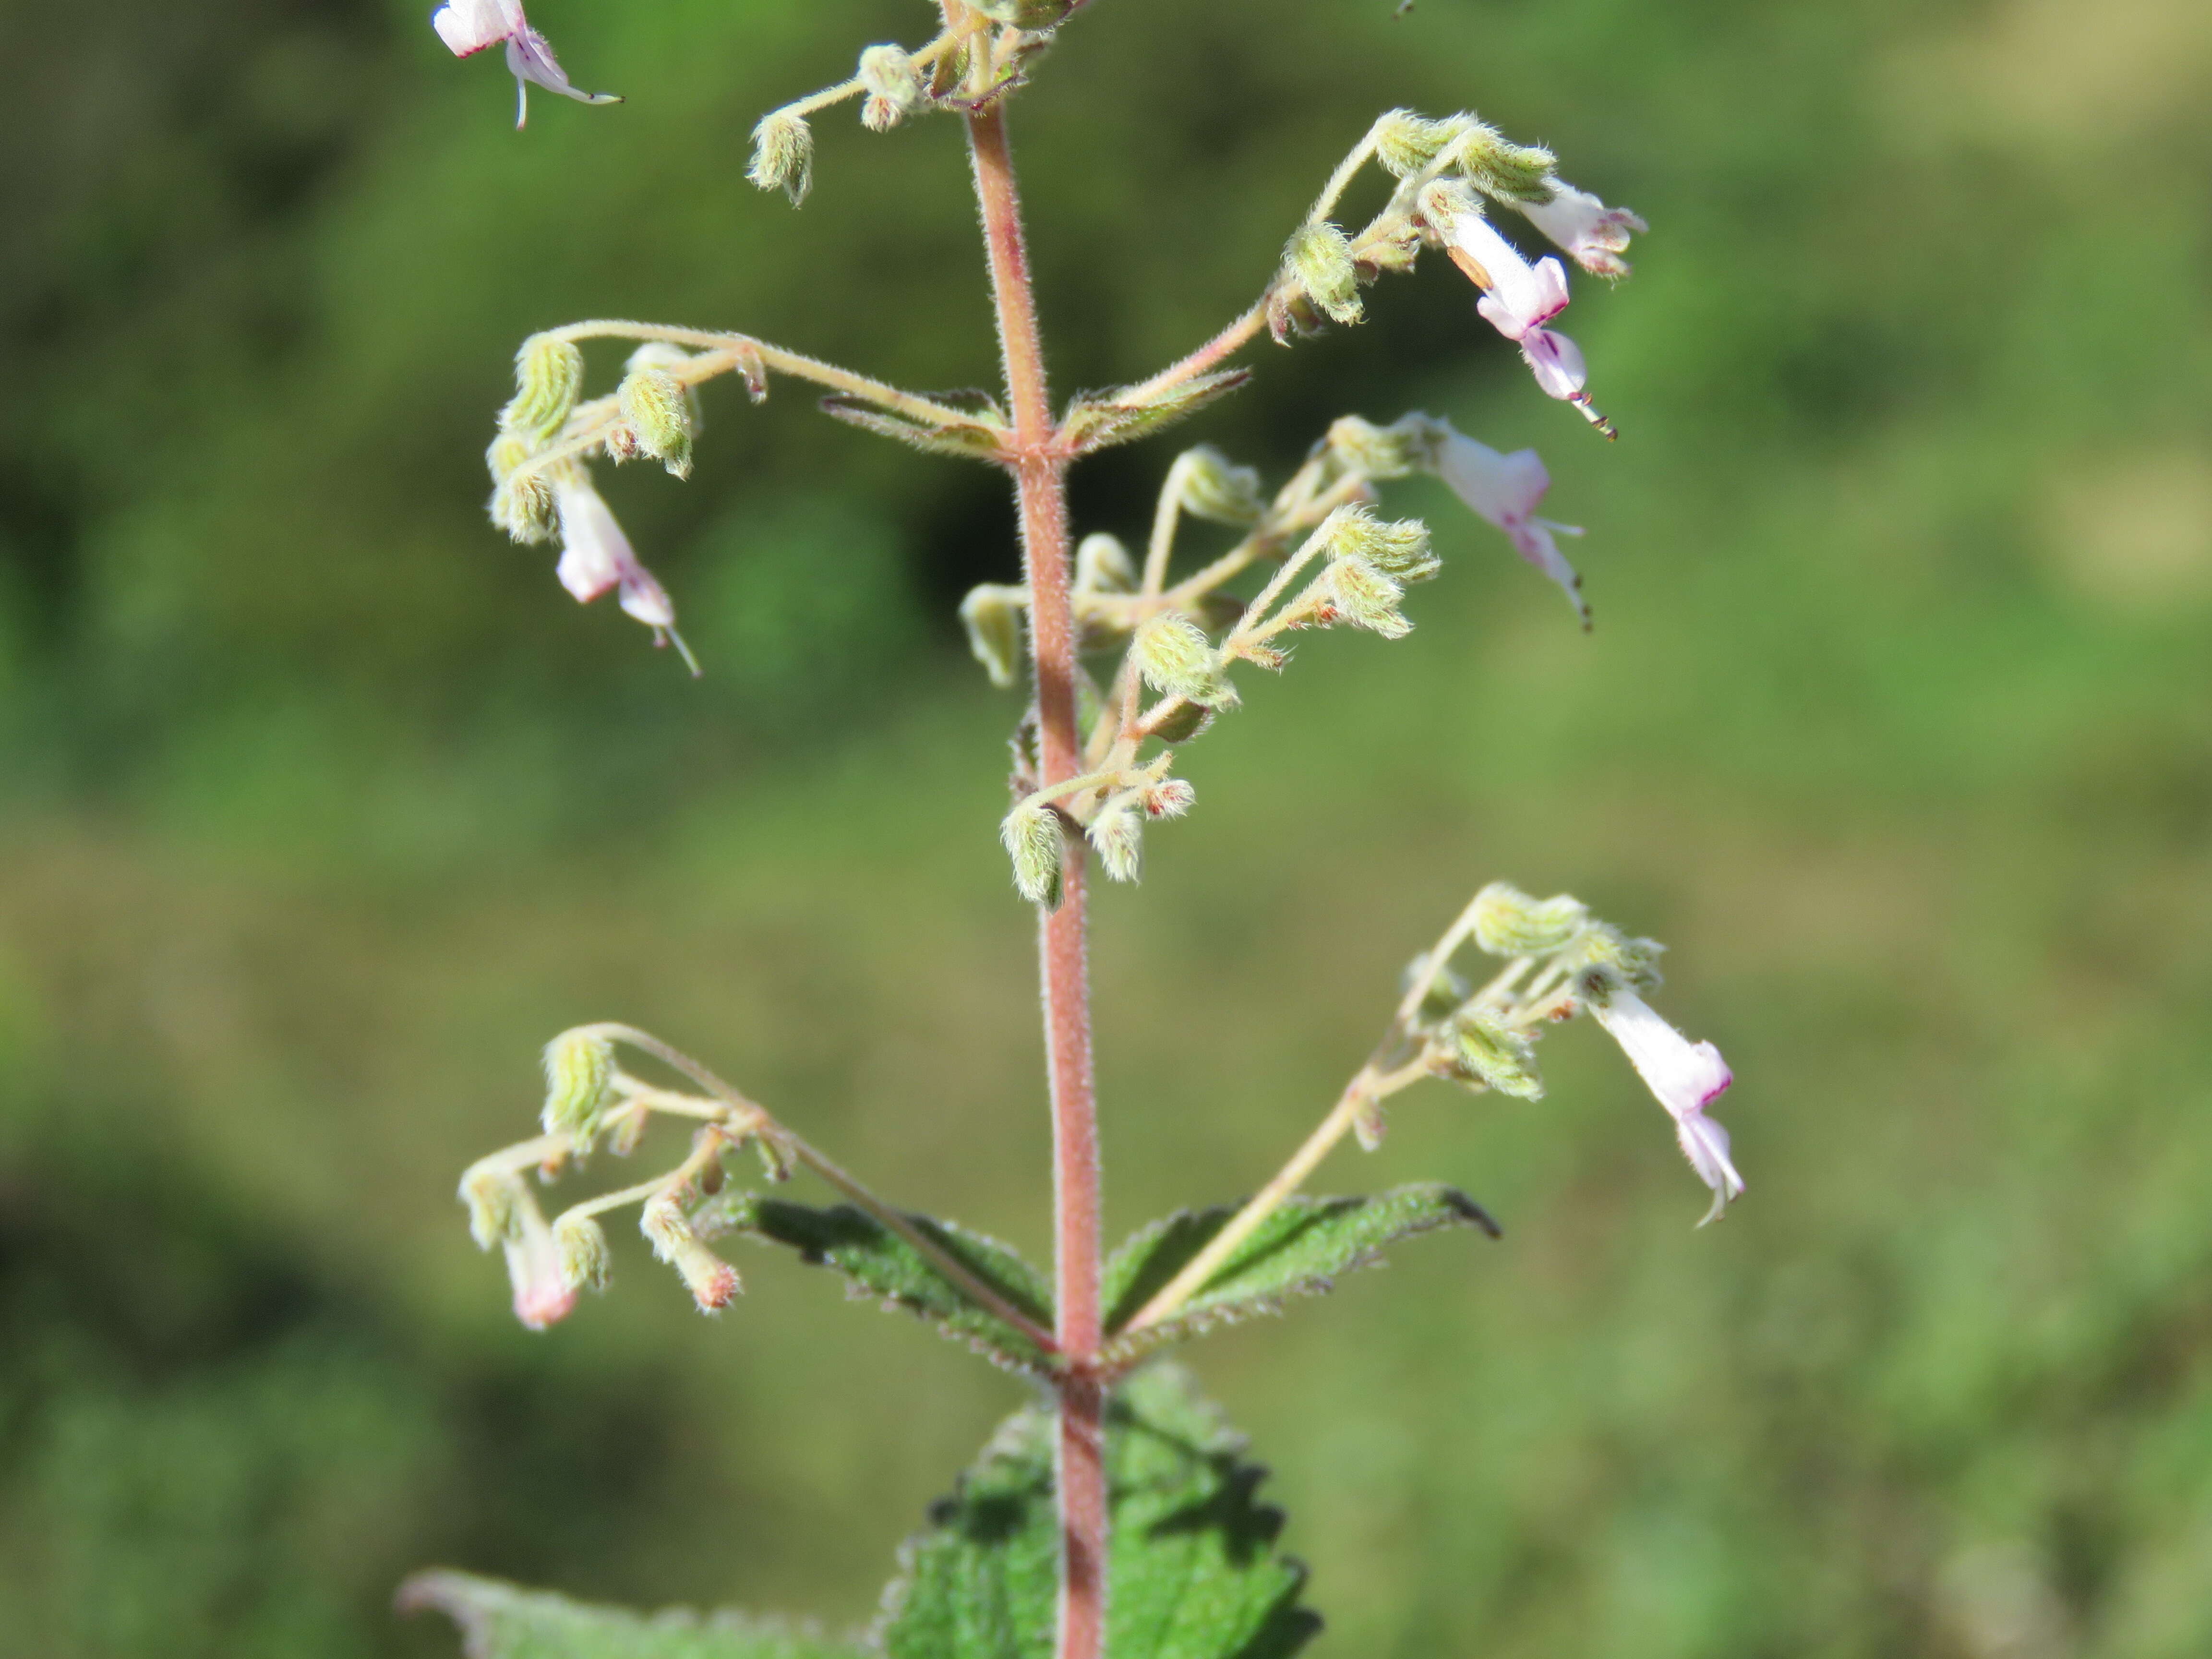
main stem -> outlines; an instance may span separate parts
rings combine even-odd
[[[1108,1522],[1104,1460],[1105,1391],[1096,1366],[1101,1341],[1099,1169],[1085,954],[1085,863],[1083,841],[1073,836],[1065,850],[1062,902],[1041,918],[1041,966],[1054,1149],[1056,1340],[1060,1352],[1055,1492],[1061,1528],[1057,1659],[1101,1659],[1104,1650]],[[1078,653],[1072,608],[1065,458],[1058,454],[1018,202],[1001,106],[993,104],[968,116],[970,155],[988,253],[1014,434],[1014,452],[1039,721],[1040,784],[1048,788],[1081,771],[1074,691]]]

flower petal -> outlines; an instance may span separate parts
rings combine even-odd
[[[1587,380],[1586,363],[1581,350],[1568,336],[1540,327],[1530,329],[1518,338],[1523,356],[1541,390],[1556,399],[1574,400],[1583,392]]]

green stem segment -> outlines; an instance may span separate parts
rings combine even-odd
[[[1073,838],[1065,850],[1061,903],[1041,916],[1041,962],[1054,1139],[1059,1426],[1055,1489],[1061,1525],[1056,1659],[1101,1659],[1104,1650],[1108,1515],[1104,1461],[1105,1388],[1097,1373],[1102,1335],[1100,1180],[1087,976],[1085,847]],[[1039,723],[1040,786],[1048,788],[1081,772],[1076,704],[1077,641],[1073,612],[1066,468],[1050,408],[1031,279],[1002,105],[993,102],[967,117],[974,180],[984,234],[1013,430],[1009,462],[1017,481]]]

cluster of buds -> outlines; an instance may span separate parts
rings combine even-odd
[[[714,1313],[729,1304],[742,1289],[737,1271],[708,1247],[715,1226],[708,1201],[723,1188],[729,1158],[750,1144],[758,1152],[769,1180],[782,1180],[791,1170],[784,1132],[758,1109],[665,1090],[628,1075],[616,1063],[614,1028],[588,1025],[562,1034],[544,1051],[547,1091],[539,1135],[479,1159],[465,1172],[459,1192],[480,1248],[504,1249],[518,1320],[532,1329],[542,1329],[571,1313],[581,1290],[604,1291],[610,1283],[611,1253],[600,1217],[614,1209],[639,1206],[641,1229],[658,1258],[675,1268],[702,1311]],[[635,1152],[654,1113],[686,1119],[696,1125],[689,1152],[673,1168],[647,1181],[579,1203],[548,1221],[530,1179],[548,1184],[604,1146],[620,1158]]]
[[[700,419],[696,385],[734,368],[743,373],[757,400],[766,394],[766,378],[757,350],[742,340],[696,353],[662,340],[648,340],[632,352],[616,392],[595,401],[580,401],[586,366],[573,330],[557,330],[531,337],[517,352],[515,394],[501,412],[499,431],[486,455],[495,489],[488,508],[493,521],[520,543],[559,542],[562,550],[555,571],[562,586],[581,604],[613,592],[623,611],[653,629],[656,643],[674,646],[696,675],[698,666],[675,628],[675,610],[665,590],[638,558],[609,506],[593,486],[588,463],[599,457],[618,464],[641,458],[658,460],[672,477],[688,478]]]
[[[1519,555],[1560,586],[1588,626],[1578,578],[1555,539],[1582,532],[1535,515],[1550,479],[1533,450],[1501,454],[1434,417],[1415,412],[1386,427],[1346,416],[1273,498],[1264,494],[1258,474],[1206,446],[1184,452],[1169,469],[1142,564],[1116,537],[1089,534],[1079,544],[1071,599],[1085,652],[1121,651],[1121,663],[1104,686],[1085,674],[1078,684],[1087,771],[1045,792],[1038,787],[1033,753],[1018,742],[1014,808],[1001,826],[1018,891],[1031,901],[1055,904],[1070,836],[1087,838],[1113,879],[1135,880],[1142,824],[1188,807],[1188,787],[1166,776],[1167,756],[1241,701],[1230,671],[1238,662],[1278,671],[1289,662],[1291,635],[1340,626],[1397,640],[1413,626],[1403,609],[1407,589],[1442,569],[1425,523],[1388,519],[1375,511],[1379,483],[1415,474],[1437,476],[1475,514],[1503,531]],[[1019,676],[1029,594],[1019,586],[986,583],[969,591],[959,610],[973,653],[997,686],[1013,687]],[[1177,535],[1185,517],[1228,525],[1244,532],[1230,549],[1179,580],[1172,569]],[[1228,591],[1248,570],[1277,567],[1249,599]]]
[[[1279,342],[1317,326],[1322,319],[1352,324],[1364,313],[1359,289],[1385,274],[1411,270],[1423,247],[1440,247],[1481,291],[1476,310],[1500,333],[1518,345],[1540,389],[1570,403],[1609,438],[1613,428],[1589,399],[1585,360],[1572,339],[1547,326],[1570,302],[1566,272],[1555,256],[1529,261],[1497,229],[1486,211],[1486,202],[1518,212],[1587,272],[1614,280],[1629,273],[1624,255],[1632,235],[1647,228],[1640,218],[1559,179],[1549,151],[1512,144],[1494,129],[1466,112],[1433,120],[1399,109],[1383,115],[1342,164],[1307,218],[1286,242],[1280,273],[1267,298],[1268,321]],[[1387,206],[1358,234],[1348,233],[1329,217],[1352,177],[1370,160],[1398,180]]]
[[[761,190],[783,191],[795,207],[804,200],[812,184],[813,142],[810,116],[858,98],[861,124],[871,132],[885,132],[912,117],[935,112],[965,112],[1002,97],[1023,83],[1030,66],[1080,0],[969,0],[969,3],[946,7],[946,28],[926,45],[911,51],[895,44],[871,45],[861,52],[854,76],[772,111],[756,125],[748,179]]]
[[[1730,1159],[1729,1134],[1706,1110],[1731,1084],[1733,1073],[1711,1042],[1692,1042],[1646,1003],[1643,995],[1661,985],[1657,960],[1664,947],[1592,918],[1584,904],[1567,895],[1539,901],[1505,883],[1483,888],[1439,945],[1409,964],[1406,997],[1395,1029],[1414,1054],[1405,1069],[1453,1079],[1472,1089],[1537,1100],[1544,1090],[1534,1053],[1537,1042],[1552,1025],[1587,1012],[1616,1042],[1674,1123],[1679,1145],[1693,1170],[1714,1195],[1706,1222],[1721,1215],[1745,1186]],[[1452,957],[1467,943],[1505,965],[1478,989],[1453,971]],[[1359,1127],[1370,1145],[1380,1133],[1380,1115],[1371,1112]]]
[[[518,129],[526,122],[528,87],[532,84],[589,106],[623,102],[616,94],[587,92],[574,87],[561,67],[544,35],[530,26],[520,0],[444,0],[431,14],[432,25],[441,40],[458,57],[465,57],[503,43],[507,66],[516,80],[518,94]]]

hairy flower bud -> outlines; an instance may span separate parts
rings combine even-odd
[[[1544,202],[1551,199],[1556,157],[1542,148],[1517,146],[1487,125],[1475,123],[1455,144],[1452,159],[1469,179],[1486,193],[1510,202]]]
[[[1014,686],[1024,648],[1023,617],[1029,599],[1025,588],[987,583],[970,590],[959,606],[959,616],[966,631],[972,654],[985,668],[993,685],[1003,690]]]
[[[1164,612],[1147,619],[1136,631],[1132,647],[1139,672],[1146,683],[1165,696],[1182,696],[1200,705],[1212,707],[1235,701],[1206,633],[1184,616]]]
[[[494,524],[519,543],[538,544],[553,538],[558,532],[560,523],[557,496],[542,470],[514,471],[498,483],[487,508]]]
[[[714,1313],[726,1306],[743,1289],[738,1272],[703,1244],[674,1198],[661,1195],[644,1205],[640,1230],[652,1243],[657,1258],[676,1268],[702,1312]]]
[[[1433,442],[1428,432],[1428,417],[1416,414],[1407,416],[1389,427],[1378,427],[1358,416],[1343,416],[1332,424],[1326,437],[1329,451],[1346,469],[1377,480],[1400,477],[1429,469]]]
[[[881,132],[895,125],[920,105],[923,95],[922,78],[910,55],[896,45],[876,45],[865,49],[859,58],[858,76],[866,94],[861,120],[871,131]]]
[[[547,1133],[567,1134],[581,1142],[596,1133],[601,1111],[608,1101],[615,1063],[614,1044],[607,1037],[586,1027],[563,1033],[545,1046],[543,1058],[548,1088],[541,1117]]]
[[[487,1250],[519,1234],[522,1208],[528,1201],[528,1192],[520,1176],[508,1170],[473,1169],[465,1174],[458,1195],[467,1208],[471,1236],[480,1249]]]
[[[1364,507],[1338,508],[1330,551],[1338,556],[1358,559],[1399,581],[1419,581],[1434,575],[1441,566],[1430,550],[1430,533],[1425,523],[1419,520],[1380,520]]]
[[[635,435],[639,452],[660,460],[669,473],[682,479],[690,472],[695,423],[690,392],[669,368],[650,362],[633,368],[620,386],[617,402],[623,421]]]
[[[1182,470],[1181,510],[1200,518],[1240,526],[1254,524],[1266,510],[1257,470],[1235,465],[1219,451],[1211,446],[1200,446],[1178,459]]]
[[[1002,823],[1000,838],[1012,862],[1014,883],[1022,897],[1048,910],[1058,908],[1062,890],[1063,840],[1059,818],[1050,808],[1042,803],[1025,802],[1015,808]]]
[[[1194,803],[1194,790],[1186,781],[1174,778],[1164,778],[1147,787],[1143,797],[1146,811],[1152,817],[1175,817],[1185,814]]]
[[[1635,990],[1657,990],[1664,981],[1657,961],[1667,947],[1655,939],[1628,937],[1611,924],[1593,923],[1577,941],[1574,959],[1577,969],[1595,969],[1609,983],[1624,984]]]
[[[783,189],[794,207],[802,202],[811,185],[812,134],[805,118],[787,110],[777,110],[763,118],[753,131],[755,149],[747,174],[749,180],[763,190]]]
[[[1094,532],[1085,537],[1076,550],[1074,584],[1075,592],[1125,593],[1135,592],[1139,583],[1139,571],[1127,548],[1118,538],[1105,532]]]
[[[1303,225],[1287,241],[1283,266],[1316,306],[1333,319],[1346,324],[1358,321],[1363,313],[1351,245],[1343,230],[1331,222]]]
[[[1527,1036],[1508,1026],[1488,1011],[1470,1010],[1455,1018],[1443,1031],[1443,1062],[1450,1074],[1469,1083],[1478,1083],[1498,1092],[1528,1100],[1540,1099],[1545,1091],[1534,1061],[1533,1044]]]
[[[582,353],[572,341],[541,333],[525,341],[516,356],[516,392],[500,416],[502,428],[543,441],[558,431],[571,413],[580,392],[584,372]]]
[[[1569,894],[1539,901],[1505,881],[1489,884],[1477,894],[1471,907],[1474,939],[1481,950],[1498,957],[1545,956],[1565,948],[1583,934],[1589,921],[1588,908]]]
[[[553,1229],[563,1280],[572,1291],[587,1288],[596,1291],[605,1291],[611,1279],[611,1251],[603,1227],[590,1217],[571,1213],[558,1217]]]
[[[1088,840],[1099,855],[1103,866],[1110,880],[1127,883],[1138,881],[1140,873],[1143,825],[1142,813],[1126,801],[1117,801],[1103,809],[1085,830]]]
[[[1403,108],[1390,111],[1378,121],[1376,135],[1376,157],[1383,167],[1395,177],[1405,178],[1430,166],[1448,145],[1462,137],[1477,125],[1472,117],[1462,113],[1431,120]]]
[[[1349,624],[1374,632],[1387,639],[1402,638],[1413,626],[1398,608],[1403,594],[1400,584],[1363,557],[1341,556],[1333,558],[1322,580],[1328,602],[1340,618]]]

